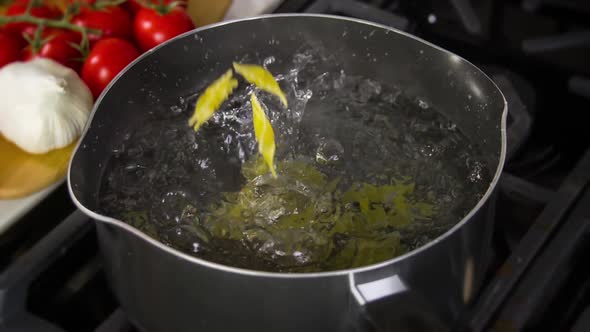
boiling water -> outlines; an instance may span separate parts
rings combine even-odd
[[[340,269],[364,265],[390,258],[416,248],[439,236],[459,221],[479,200],[489,185],[490,173],[481,153],[462,133],[460,129],[422,99],[406,95],[403,90],[363,77],[351,75],[339,70],[321,72],[322,65],[312,54],[304,52],[294,55],[290,72],[275,73],[289,101],[289,109],[284,109],[273,96],[258,92],[259,98],[266,108],[275,130],[279,179],[273,180],[265,173],[245,175],[246,167],[252,169],[257,156],[257,148],[253,133],[249,96],[253,89],[241,80],[239,87],[211,120],[196,134],[187,124],[199,93],[180,99],[177,105],[166,111],[151,112],[148,119],[113,150],[99,196],[101,213],[121,219],[156,239],[185,253],[223,264],[257,270],[289,272],[304,272]],[[352,202],[360,194],[348,195],[348,203],[343,202],[351,188],[367,188],[399,197],[405,196],[396,208],[368,200],[363,212],[363,202]],[[344,215],[351,222],[375,224],[385,212],[393,222],[365,229],[355,226],[356,232],[342,226]],[[273,57],[263,60],[272,72]],[[407,211],[402,220],[395,208]],[[230,211],[239,211],[239,216],[232,215]],[[295,220],[294,215],[307,216]],[[407,194],[401,191],[411,188]]]

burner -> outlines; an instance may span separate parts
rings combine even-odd
[[[584,97],[588,99],[590,99],[590,79],[585,78],[578,76],[574,76],[569,79],[568,84],[569,90],[573,93]]]
[[[545,7],[560,8],[564,8],[573,10],[581,12],[590,13],[590,2],[583,0],[522,0],[522,8],[526,10],[531,12],[536,11]]]
[[[128,319],[126,315],[122,309],[117,309],[97,328],[93,332],[114,332],[112,331],[121,332],[134,332],[138,331]]]
[[[532,124],[532,118],[522,100],[510,80],[503,74],[496,74],[491,77],[503,93],[507,101],[508,107],[507,132],[507,149],[506,160],[508,163],[517,156],[517,154],[524,144],[530,135]]]
[[[408,31],[410,28],[409,21],[404,17],[391,12],[382,10],[377,7],[355,0],[317,0],[304,11],[310,13],[326,13],[347,16],[352,16],[361,19],[369,20],[396,28],[400,30]]]
[[[458,15],[465,29],[471,34],[476,35],[480,35],[482,32],[482,23],[479,18],[475,11],[473,6],[470,0],[450,0],[450,1]]]
[[[110,310],[116,303],[106,286],[106,280],[102,274],[100,261],[97,256],[97,250],[93,222],[80,211],[75,211],[34,245],[0,274],[0,330],[5,331],[65,331],[90,331],[107,317]]]
[[[498,200],[498,206],[503,207],[497,211],[496,236],[496,241],[501,243],[502,246],[510,252],[514,249],[541,211],[544,206],[554,197],[554,192],[550,190],[506,172],[501,177],[499,186],[500,190]]]
[[[531,39],[524,40],[522,44],[523,51],[530,54],[535,53],[541,53],[564,49],[574,48],[590,44],[590,30],[582,30],[576,31],[567,32],[562,34],[539,37]]]
[[[589,245],[588,234],[590,227],[590,192],[587,187],[590,182],[590,150],[589,150],[551,199],[535,222],[528,231],[485,289],[465,321],[469,330],[482,331],[491,324],[498,330],[519,331],[535,323],[534,319],[547,308],[548,300],[554,298],[565,277],[570,275],[569,269],[572,255],[579,250],[581,244]],[[568,216],[567,211],[575,205],[574,212]],[[587,269],[584,259],[577,260]],[[578,198],[582,193],[584,198],[576,205]],[[553,235],[554,230],[558,230],[557,234]],[[495,317],[499,311],[499,318]],[[549,245],[543,247],[548,241]]]

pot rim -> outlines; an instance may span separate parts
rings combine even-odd
[[[281,278],[306,278],[343,276],[375,270],[398,262],[419,254],[433,247],[454,233],[472,219],[474,215],[487,201],[495,189],[505,164],[507,145],[506,131],[507,109],[507,101],[501,90],[489,76],[476,66],[467,60],[443,48],[411,34],[385,25],[365,20],[328,14],[290,13],[282,14],[269,14],[246,18],[220,22],[200,27],[177,36],[147,51],[134,60],[113,79],[95,102],[85,128],[75,148],[69,163],[67,176],[68,190],[73,201],[79,209],[94,220],[114,225],[175,256],[190,262],[221,271],[256,277]],[[134,65],[160,48],[180,38],[210,29],[245,21],[276,18],[277,17],[312,17],[346,21],[364,24],[391,31],[413,39],[443,52],[470,65],[490,81],[500,94],[504,103],[502,112],[500,129],[501,141],[501,149],[496,171],[485,193],[475,206],[457,223],[441,235],[424,245],[397,257],[378,263],[360,267],[341,270],[305,273],[291,273],[262,271],[239,268],[208,261],[182,252],[166,245],[156,240],[134,227],[117,219],[99,214],[85,207],[76,197],[72,189],[71,176],[72,162],[89,128],[100,102],[119,78],[123,75]]]

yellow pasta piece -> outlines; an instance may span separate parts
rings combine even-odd
[[[275,178],[277,177],[275,167],[274,165],[275,143],[274,131],[271,124],[264,111],[254,92],[251,94],[251,101],[253,116],[253,123],[256,139],[258,143],[258,149],[268,167]]]
[[[245,78],[249,82],[256,85],[260,89],[272,94],[278,97],[283,105],[286,107],[288,106],[287,100],[284,94],[279,85],[274,78],[274,76],[262,66],[249,64],[242,64],[234,62],[233,65],[235,71]]]
[[[233,76],[232,70],[230,69],[206,88],[204,92],[197,101],[194,113],[187,123],[194,128],[196,132],[206,121],[210,119],[220,106],[229,96],[238,85],[238,81]]]

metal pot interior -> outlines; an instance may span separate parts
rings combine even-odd
[[[180,36],[141,56],[118,77],[96,103],[90,123],[71,161],[68,179],[71,194],[77,205],[97,220],[113,223],[129,230],[129,225],[101,213],[99,205],[99,193],[112,154],[133,133],[149,127],[156,113],[179,113],[184,122],[190,115],[196,94],[231,66],[234,61],[262,64],[266,63],[272,72],[284,78],[283,87],[290,99],[290,110],[283,110],[283,114],[294,114],[300,111],[303,123],[310,122],[309,130],[297,138],[279,140],[278,157],[286,156],[292,147],[298,144],[305,146],[313,145],[316,136],[338,136],[342,142],[355,135],[355,127],[345,127],[353,117],[344,120],[326,111],[330,98],[308,88],[324,77],[337,78],[342,70],[347,77],[363,77],[358,85],[376,83],[402,92],[407,101],[415,101],[419,107],[432,108],[441,113],[457,127],[481,153],[488,175],[482,185],[481,195],[446,234],[468,221],[469,216],[485,201],[493,188],[502,169],[505,150],[505,100],[495,84],[483,73],[469,62],[445,50],[406,34],[375,24],[344,18],[314,15],[274,15],[202,28]],[[310,74],[295,81],[289,77],[295,69]],[[270,98],[266,98],[268,108],[279,108]],[[225,177],[233,177],[239,169],[223,173]],[[147,235],[136,231],[137,235],[151,241]],[[381,134],[391,132],[392,128],[382,128]],[[378,172],[383,166],[376,162],[374,169]],[[344,150],[350,150],[350,144],[342,143]],[[370,160],[380,159],[375,151]],[[194,180],[188,185],[199,186],[198,180]],[[189,256],[173,250],[177,254],[184,257]],[[355,121],[364,121],[362,115]],[[372,98],[370,90],[366,98]],[[397,97],[392,89],[391,96]],[[368,145],[364,151],[372,149]]]

